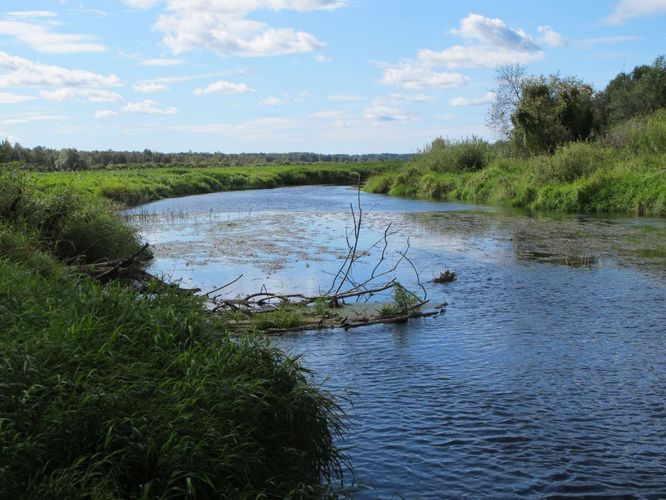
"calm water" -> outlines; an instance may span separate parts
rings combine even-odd
[[[460,204],[415,201],[363,194],[365,245],[373,243],[390,222],[395,232],[389,250],[390,259],[410,241],[409,254],[425,282],[447,267],[458,273],[459,280],[449,285],[426,285],[433,302],[448,302],[445,315],[398,325],[380,325],[348,331],[309,332],[275,339],[277,345],[303,356],[303,361],[333,393],[355,392],[346,442],[358,482],[366,486],[356,498],[533,497],[560,496],[666,498],[666,222],[646,219],[535,215]],[[325,291],[344,254],[344,231],[351,226],[349,207],[357,193],[341,187],[305,187],[206,195],[161,201],[133,210],[144,215],[134,218],[147,241],[155,244],[155,270],[208,290],[244,274],[228,295],[257,291],[264,285],[275,291]],[[413,270],[405,265],[398,271],[402,283],[416,290]],[[356,270],[360,276],[376,263],[376,251]]]

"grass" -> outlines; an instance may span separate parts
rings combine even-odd
[[[232,167],[172,168],[130,168],[126,170],[104,170],[69,172],[39,173],[30,174],[34,183],[45,190],[51,190],[65,186],[81,192],[104,198],[125,206],[130,206],[164,198],[221,191],[270,188],[312,184],[352,184],[357,182],[359,175],[364,179],[371,175],[395,169],[401,164],[395,162],[351,164],[332,164]]]
[[[507,156],[497,145],[481,147],[478,139],[454,143],[438,140],[402,168],[371,176],[365,187],[368,191],[393,195],[447,200],[452,199],[472,202],[538,209],[583,212],[616,212],[655,216],[666,216],[666,109],[641,120],[635,119],[614,128],[604,137],[593,143],[573,143],[559,148],[553,155],[521,158]],[[478,157],[484,159],[480,168],[468,168],[456,158]]]
[[[327,483],[341,479],[345,461],[333,440],[342,430],[342,414],[332,395],[313,385],[309,374],[299,363],[256,336],[231,339],[220,321],[206,314],[199,298],[156,285],[143,295],[120,283],[103,284],[73,272],[63,263],[75,259],[89,260],[120,255],[140,245],[136,237],[97,196],[63,189],[45,192],[19,176],[0,174],[0,468],[0,498],[226,498],[319,497],[333,493]]]

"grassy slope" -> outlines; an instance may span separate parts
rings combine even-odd
[[[125,255],[139,246],[134,234],[97,198],[59,188],[45,193],[32,188],[20,177],[0,174],[0,498],[10,498],[249,497],[317,496],[321,479],[339,474],[341,456],[331,440],[340,429],[340,412],[331,396],[311,385],[305,371],[296,362],[259,339],[231,340],[217,321],[205,315],[199,299],[169,290],[154,290],[154,294],[140,295],[120,283],[102,284],[71,272],[62,262],[78,256],[85,261]]]
[[[457,200],[541,209],[586,212],[616,212],[666,217],[666,111],[655,114],[647,120],[634,120],[612,130],[606,138],[595,143],[571,144],[561,148],[552,156],[542,156],[525,159],[507,158],[493,152],[474,150],[475,145],[459,144],[430,149],[407,164],[402,170],[388,172],[371,177],[366,187],[369,191],[404,196]],[[470,156],[481,158],[486,167],[476,171],[466,171],[455,162]]]
[[[389,163],[296,165],[280,166],[220,167],[135,169],[121,170],[102,170],[74,172],[41,173],[33,174],[34,180],[39,186],[50,189],[65,185],[77,190],[91,193],[125,205],[132,205],[163,198],[220,191],[248,189],[273,188],[283,186],[314,184],[348,184],[356,182],[359,174],[365,179],[370,175],[398,168],[399,163]]]

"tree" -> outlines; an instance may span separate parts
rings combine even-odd
[[[493,91],[494,95],[494,99],[487,117],[487,123],[488,127],[494,130],[504,139],[510,139],[513,126],[511,118],[522,98],[524,86],[528,79],[524,67],[516,64],[499,66],[496,73],[496,87]]]
[[[56,170],[77,170],[85,168],[85,162],[81,158],[79,153],[77,149],[69,148],[60,151],[59,155],[55,163]]]
[[[523,86],[523,94],[519,103],[511,118],[513,126],[512,139],[517,146],[529,154],[553,153],[558,146],[569,142],[586,140],[593,136],[600,128],[601,119],[596,108],[595,93],[591,86],[573,77],[563,78],[558,75],[531,77]]]
[[[638,115],[643,115],[651,113],[666,106],[666,60],[665,56],[659,56],[651,66],[645,65],[635,67],[630,74],[623,72],[611,80],[601,95],[601,101],[606,121],[610,126]]]

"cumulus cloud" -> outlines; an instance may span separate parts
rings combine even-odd
[[[542,25],[537,28],[538,32],[541,33],[541,37],[538,40],[539,43],[548,47],[558,48],[568,45],[568,42],[564,36],[557,32],[551,27],[546,25]]]
[[[269,56],[316,51],[324,46],[314,35],[289,28],[275,28],[266,23],[247,19],[248,14],[259,9],[278,11],[283,10],[293,10],[301,12],[320,10],[332,10],[343,6],[344,2],[337,0],[231,0],[222,2],[217,0],[165,0],[165,11],[157,20],[155,28],[163,34],[163,44],[176,54],[203,48],[212,50],[221,56]],[[125,0],[138,4],[155,2],[144,2],[140,0]]]
[[[650,15],[661,15],[666,14],[666,0],[621,0],[616,6],[614,10],[605,20],[608,24],[619,25],[627,21],[634,18]]]
[[[45,26],[16,20],[2,20],[0,23],[0,34],[15,37],[18,41],[30,45],[34,50],[45,53],[58,54],[85,53],[106,51],[107,47],[95,42],[95,37],[88,35],[55,33]]]
[[[63,87],[49,91],[45,90],[40,93],[41,97],[47,100],[56,101],[63,101],[75,98],[81,98],[90,102],[101,103],[119,102],[123,99],[119,94],[105,89]]]
[[[0,68],[5,70],[0,76],[0,87],[33,87],[48,86],[63,87],[96,88],[122,85],[120,80],[115,74],[104,75],[84,70],[73,70],[54,65],[50,65],[34,62],[24,58],[10,55],[0,50]]]
[[[0,92],[0,104],[13,104],[25,102],[30,101],[36,98],[32,96],[21,95],[12,93]]]
[[[404,61],[396,65],[385,69],[381,82],[384,84],[397,86],[407,90],[416,90],[430,88],[449,88],[458,87],[467,83],[468,79],[461,74],[453,72],[440,72],[433,69],[433,64],[422,61]]]
[[[162,114],[167,115],[176,113],[177,109],[174,107],[161,107],[160,103],[149,99],[138,102],[129,102],[122,110],[126,112],[149,114]]]
[[[374,122],[402,122],[411,120],[411,117],[398,108],[377,104],[367,107],[364,111],[363,116],[368,120]]]
[[[511,28],[501,19],[489,18],[476,14],[470,14],[460,21],[460,26],[450,32],[463,40],[465,44],[457,44],[440,51],[423,49],[418,52],[416,58],[404,60],[392,65],[383,65],[384,72],[381,83],[398,86],[405,89],[448,88],[464,85],[468,80],[462,75],[454,72],[442,72],[440,68],[452,69],[463,68],[491,68],[505,64],[526,64],[541,60],[546,56],[540,45],[554,46],[565,43],[565,39],[550,27],[542,26],[538,29],[542,36],[538,41],[523,30]]]
[[[495,95],[493,92],[489,92],[484,95],[480,97],[467,98],[463,97],[458,97],[452,98],[449,102],[450,105],[455,107],[470,106],[483,105],[491,103],[495,97]]]
[[[479,42],[485,45],[507,48],[512,50],[531,51],[537,51],[541,49],[528,34],[521,29],[513,29],[507,26],[505,22],[497,18],[489,18],[476,14],[470,14],[462,19],[458,29],[452,29],[451,33],[464,39]]]
[[[112,117],[117,115],[117,112],[110,110],[99,110],[101,111],[96,111],[93,116],[97,119],[103,119]]]
[[[223,80],[219,80],[203,88],[198,88],[194,90],[194,95],[200,96],[211,93],[235,94],[241,94],[253,91],[246,84],[230,82]]]

